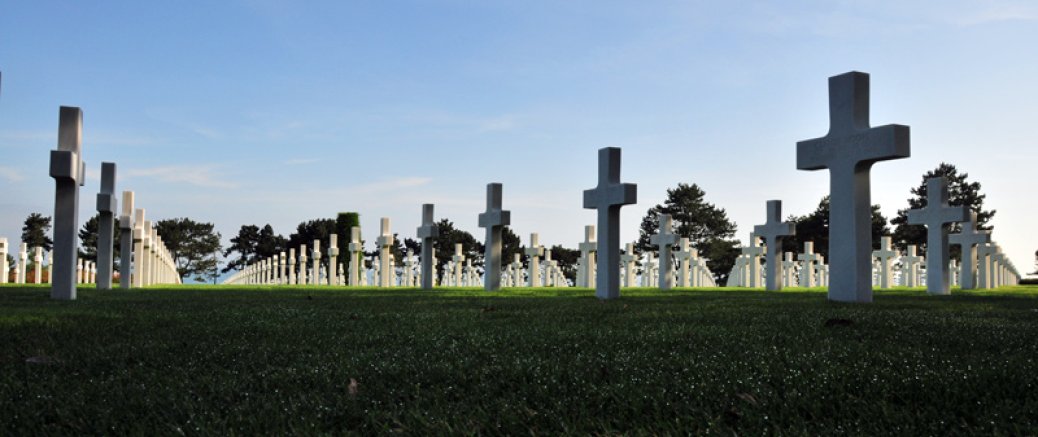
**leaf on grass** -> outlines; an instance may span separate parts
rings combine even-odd
[[[350,381],[347,387],[347,391],[350,397],[353,398],[357,396],[359,386],[358,382],[353,378],[350,378]]]
[[[737,393],[735,396],[742,400],[755,406],[759,405],[758,401],[753,394],[747,393]]]
[[[26,363],[31,364],[38,364],[45,365],[54,364],[58,361],[53,358],[45,356],[33,356],[35,357],[30,357],[26,359]]]

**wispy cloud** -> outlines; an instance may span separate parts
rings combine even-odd
[[[319,159],[306,159],[299,158],[295,159],[291,159],[284,161],[284,165],[290,165],[292,166],[309,164],[319,162]]]
[[[126,178],[141,177],[150,178],[169,183],[183,183],[202,187],[215,188],[236,188],[240,184],[222,179],[218,166],[177,165],[128,170]]]
[[[0,166],[0,177],[10,182],[17,182],[21,181],[25,179],[23,175],[17,169],[9,167],[4,166]]]

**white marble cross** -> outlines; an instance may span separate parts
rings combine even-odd
[[[299,250],[298,265],[298,270],[299,270],[297,278],[298,280],[298,285],[306,285],[309,283],[308,268],[308,254],[307,247],[304,243],[303,245],[301,245]]]
[[[478,215],[478,226],[486,229],[484,244],[485,245],[484,266],[486,278],[485,291],[497,291],[500,287],[503,242],[502,237],[503,227],[510,225],[510,211],[502,210],[502,183],[491,183],[487,185],[486,198],[486,211]]]
[[[583,191],[583,208],[588,209],[596,209],[598,213],[598,242],[602,244],[597,263],[601,274],[595,282],[596,296],[601,299],[614,299],[620,296],[618,260],[620,253],[620,208],[624,205],[637,203],[637,185],[620,182],[621,152],[620,148],[604,148],[599,150],[598,181],[596,188]]]
[[[754,226],[754,233],[765,239],[766,249],[766,290],[775,291],[782,289],[782,266],[781,262],[782,240],[786,237],[795,235],[795,224],[791,222],[782,222],[781,213],[782,204],[780,200],[769,200],[766,204],[766,224]]]
[[[816,286],[814,263],[819,260],[819,255],[815,254],[813,248],[813,242],[803,242],[803,253],[798,255],[798,260],[802,262],[800,272],[799,283],[800,287],[811,288]]]
[[[906,254],[901,260],[903,265],[902,281],[902,285],[908,287],[914,287],[918,286],[917,282],[919,275],[919,264],[925,259],[922,257],[917,255],[917,246],[908,244]]]
[[[927,226],[927,290],[928,294],[943,295],[950,294],[950,274],[948,268],[950,255],[948,237],[950,224],[964,221],[968,219],[966,206],[948,206],[949,197],[947,180],[943,177],[933,177],[926,180],[927,192],[927,204],[924,208],[909,210],[907,214],[908,223]]]
[[[390,258],[392,255],[391,250],[394,244],[394,237],[390,230],[390,219],[387,217],[382,217],[380,223],[380,235],[377,239],[376,243],[380,250],[380,264],[379,287],[387,288],[393,286],[392,280],[395,270],[394,265]]]
[[[338,234],[329,234],[329,248],[327,249],[328,261],[328,285],[335,286],[339,286],[338,256],[339,258],[338,238]]]
[[[765,248],[761,246],[759,236],[754,233],[750,233],[749,243],[747,247],[742,248],[742,254],[748,257],[746,260],[746,278],[742,281],[744,286],[752,288],[759,287],[758,279],[760,276],[760,259],[765,253]]]
[[[633,243],[626,243],[626,252],[619,257],[624,266],[624,271],[625,287],[633,287],[637,286],[636,281],[635,264],[638,257],[635,253]]]
[[[882,289],[889,289],[891,285],[891,278],[892,274],[891,265],[893,260],[898,256],[898,252],[892,249],[892,238],[889,236],[882,236],[880,249],[873,252],[872,256],[878,259],[879,263],[879,287]]]
[[[825,137],[797,142],[797,168],[801,170],[813,170],[830,169],[830,208],[829,239],[830,257],[834,262],[828,296],[830,300],[849,302],[872,302],[871,265],[872,236],[871,227],[870,168],[877,162],[910,157],[909,126],[895,125],[869,127],[869,75],[864,73],[852,72],[829,78],[829,97],[830,129]]]
[[[690,287],[690,269],[693,256],[689,238],[682,237],[679,241],[679,249],[676,253],[676,258],[679,264],[678,275],[678,287]]]
[[[678,236],[673,233],[672,217],[668,214],[660,214],[659,218],[658,233],[650,237],[650,242],[658,247],[659,255],[659,275],[658,282],[660,290],[668,290],[674,287],[674,271],[672,261],[672,248],[678,241]]]
[[[960,233],[949,235],[949,244],[955,244],[960,245],[961,251],[961,259],[960,266],[961,270],[960,281],[960,285],[962,289],[972,289],[976,288],[977,259],[977,247],[982,244],[991,242],[991,232],[986,230],[978,230],[976,213],[971,211],[969,214],[969,219],[963,223]]]
[[[350,255],[349,260],[349,277],[348,286],[361,286],[362,278],[366,276],[363,254],[363,246],[361,238],[361,228],[354,225],[351,229],[351,239],[347,249]]]
[[[545,250],[544,247],[539,244],[539,237],[537,233],[531,233],[530,240],[530,246],[526,248],[524,253],[529,257],[529,287],[540,287],[542,281],[540,273],[540,257],[544,255]]]
[[[9,274],[10,268],[9,263],[7,257],[9,251],[7,238],[0,238],[0,284],[5,284],[9,282]]]
[[[452,258],[454,270],[454,275],[453,286],[457,287],[462,285],[463,281],[463,269],[466,258],[463,254],[463,247],[461,243],[455,243],[455,254]]]
[[[421,242],[421,288],[424,290],[431,290],[435,284],[435,250],[433,240],[439,236],[439,229],[434,220],[434,204],[423,204],[422,219],[422,224],[417,230],[417,235]]]
[[[56,183],[55,211],[52,230],[54,258],[51,264],[51,298],[61,300],[75,300],[77,292],[76,285],[76,270],[78,262],[79,190],[86,180],[85,163],[83,159],[82,144],[83,113],[80,108],[61,106],[59,113],[58,149],[51,151],[49,173]],[[22,283],[26,274],[22,268]]]
[[[577,245],[581,253],[581,263],[578,269],[577,287],[592,287],[596,283],[594,268],[596,261],[596,253],[598,249],[598,245],[595,239],[595,225],[585,225],[585,240]]]

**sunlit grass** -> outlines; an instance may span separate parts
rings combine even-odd
[[[923,289],[877,290],[873,305],[829,303],[822,289],[789,289],[776,293],[742,289],[623,289],[623,299],[602,303],[590,289],[508,289],[490,294],[480,289],[394,290],[315,287],[157,287],[141,291],[98,292],[83,287],[76,302],[51,301],[46,286],[0,286],[0,435],[197,433],[236,434],[374,432],[528,434],[770,432],[809,434],[925,434],[976,433],[1036,434],[1038,423],[1038,286],[928,296]]]

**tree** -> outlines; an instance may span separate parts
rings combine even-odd
[[[52,218],[38,213],[31,213],[25,220],[22,230],[21,241],[26,244],[28,248],[43,247],[44,251],[48,251],[52,250],[53,244],[53,240],[48,236],[51,229]]]
[[[154,228],[172,257],[182,281],[187,276],[202,277],[212,268],[210,264],[212,255],[221,249],[219,233],[215,231],[213,223],[206,223],[196,222],[188,218],[163,219],[154,224]]]
[[[727,216],[725,210],[705,201],[705,193],[698,185],[679,183],[677,187],[667,190],[667,197],[663,204],[655,205],[648,210],[642,221],[640,235],[635,245],[638,252],[656,250],[650,241],[650,237],[658,232],[659,214],[671,214],[675,233],[680,237],[689,238],[691,245],[699,251],[700,256],[707,259],[707,264],[718,283],[724,283],[739,253],[739,241],[731,238],[735,235],[736,226]]]
[[[267,224],[259,230],[255,250],[256,261],[272,257],[286,251],[288,244],[288,240],[284,237],[275,233],[271,225]]]
[[[234,270],[240,270],[249,264],[255,262],[257,246],[259,239],[259,228],[255,225],[242,225],[239,230],[238,235],[230,239],[230,245],[223,253],[223,257],[230,257],[234,252],[238,254],[236,258],[228,260],[222,271],[224,273]]]
[[[506,265],[510,263],[514,260],[514,255],[518,253],[522,262],[527,265],[528,261],[522,258],[524,247],[522,244],[521,239],[518,235],[514,233],[510,227],[504,226],[502,229],[502,264]]]
[[[576,282],[576,268],[580,255],[580,251],[576,249],[569,249],[559,245],[554,245],[548,249],[552,256],[552,260],[556,262],[566,278],[574,283]]]
[[[782,239],[783,252],[801,253],[805,242],[814,242],[814,252],[821,255],[827,260],[829,259],[829,234],[830,198],[827,194],[821,199],[815,211],[804,216],[790,216],[787,220],[795,224],[796,235]],[[878,249],[881,237],[889,234],[888,219],[881,213],[879,205],[871,205],[871,230],[874,249]]]
[[[85,222],[78,233],[80,242],[79,257],[96,262],[97,258],[97,246],[99,238],[99,214],[96,214]],[[113,264],[116,270],[119,270],[120,251],[121,231],[119,226],[118,217],[115,217],[113,231]]]
[[[904,250],[909,245],[916,245],[918,253],[923,254],[926,250],[926,236],[927,231],[925,226],[908,224],[907,215],[908,210],[922,208],[927,205],[926,199],[927,193],[926,180],[932,177],[944,177],[948,180],[949,206],[968,205],[970,210],[977,213],[978,229],[992,230],[988,223],[995,216],[996,210],[984,210],[983,203],[986,195],[980,193],[981,187],[980,182],[969,182],[967,172],[960,173],[954,165],[942,162],[935,169],[924,174],[920,185],[910,190],[912,196],[908,200],[909,208],[898,210],[897,216],[891,220],[891,224],[895,226],[893,237],[894,243],[900,250]],[[951,224],[951,232],[955,233],[961,231],[961,224]],[[959,246],[952,246],[952,258],[958,258]]]
[[[467,259],[471,259],[474,266],[482,266],[484,246],[471,234],[465,231],[455,228],[453,222],[445,218],[440,220],[437,224],[439,228],[439,237],[434,240],[434,255],[437,261],[436,266],[437,273],[442,272],[443,265],[447,263],[455,253],[455,244],[462,244],[462,253]]]
[[[330,235],[335,232],[336,220],[332,219],[313,219],[298,224],[295,232],[290,234],[284,246],[287,251],[291,249],[295,250],[297,262],[302,253],[302,245],[306,246],[306,255],[308,258],[307,264],[312,264],[312,255],[315,240],[319,240],[322,253],[327,253],[326,250],[330,242]],[[322,266],[327,266],[328,262],[327,257],[322,256],[320,261]]]

